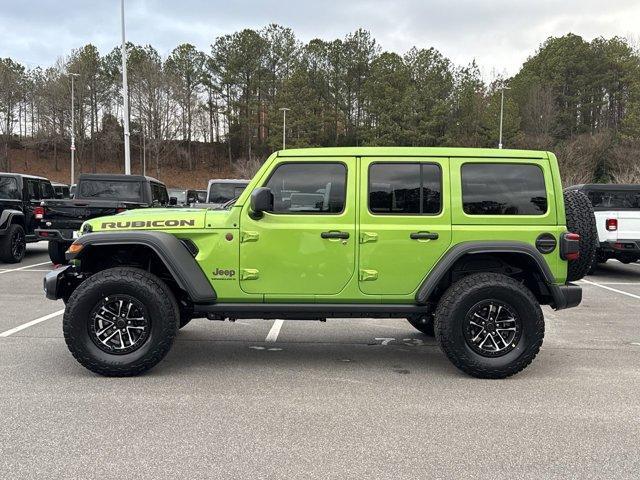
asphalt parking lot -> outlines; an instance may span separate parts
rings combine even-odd
[[[460,373],[445,358],[433,341],[417,332],[403,319],[331,320],[326,322],[243,320],[234,323],[195,320],[181,331],[170,355],[151,372],[138,378],[102,378],[82,368],[69,354],[60,331],[63,304],[45,300],[42,290],[42,275],[51,268],[44,244],[35,244],[21,265],[0,265],[0,462],[2,478],[102,478],[115,476],[169,478],[639,478],[640,459],[640,266],[610,262],[584,282],[584,302],[579,308],[557,312],[545,308],[547,331],[544,347],[535,362],[519,375],[500,381],[477,380]]]

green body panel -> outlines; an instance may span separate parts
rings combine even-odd
[[[215,289],[219,302],[413,303],[419,286],[449,249],[464,241],[520,241],[534,245],[539,234],[549,232],[558,239],[566,229],[562,188],[556,157],[550,153],[533,151],[447,148],[346,147],[290,150],[275,153],[268,158],[234,205],[229,210],[212,210],[177,208],[133,210],[114,216],[88,220],[93,231],[152,230],[164,231],[193,241],[199,249],[196,260]],[[277,164],[292,162],[340,162],[347,166],[347,192],[345,209],[339,214],[266,214],[258,220],[250,218],[249,198],[254,189],[264,185]],[[463,212],[459,168],[467,162],[535,163],[542,169],[547,187],[548,211],[543,215],[521,216],[470,216]],[[371,163],[395,161],[437,163],[442,171],[442,211],[436,215],[373,215],[368,208],[368,174]],[[567,262],[560,259],[558,248],[544,256],[558,284],[566,282]],[[320,234],[327,231],[349,232],[349,239],[322,239]],[[410,240],[412,232],[438,233],[438,240]]]

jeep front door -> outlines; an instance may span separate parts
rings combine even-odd
[[[362,158],[360,170],[361,182],[360,195],[359,270],[359,286],[363,293],[373,295],[408,295],[416,290],[424,278],[447,249],[451,241],[451,218],[449,200],[449,164],[447,158],[420,158],[412,159],[390,158]]]
[[[246,293],[262,293],[276,300],[281,296],[283,301],[294,296],[312,298],[317,295],[337,295],[348,282],[355,270],[356,220],[355,194],[356,190],[355,158],[324,158],[302,159],[280,157],[259,184],[269,188],[273,194],[274,202],[272,211],[265,212],[260,219],[251,218],[249,201],[243,206],[240,229],[240,285]]]

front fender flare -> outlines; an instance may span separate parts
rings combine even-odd
[[[89,233],[77,239],[74,243],[83,245],[82,249],[77,255],[67,254],[67,260],[80,259],[90,251],[92,246],[122,245],[141,245],[151,248],[159,257],[173,277],[180,288],[186,291],[193,303],[212,303],[216,301],[217,297],[215,290],[195,259],[182,242],[174,235],[162,232],[150,231],[130,231],[126,232],[105,232]]]

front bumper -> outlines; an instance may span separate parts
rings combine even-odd
[[[69,278],[67,278],[72,271],[73,267],[70,265],[66,265],[51,271],[46,274],[43,280],[43,285],[46,298],[53,300],[64,298],[64,292],[70,287],[72,287],[72,283]]]
[[[554,302],[551,306],[556,310],[558,310],[575,307],[579,305],[582,299],[582,288],[578,285],[572,283],[568,283],[564,285],[552,285],[551,290]]]

